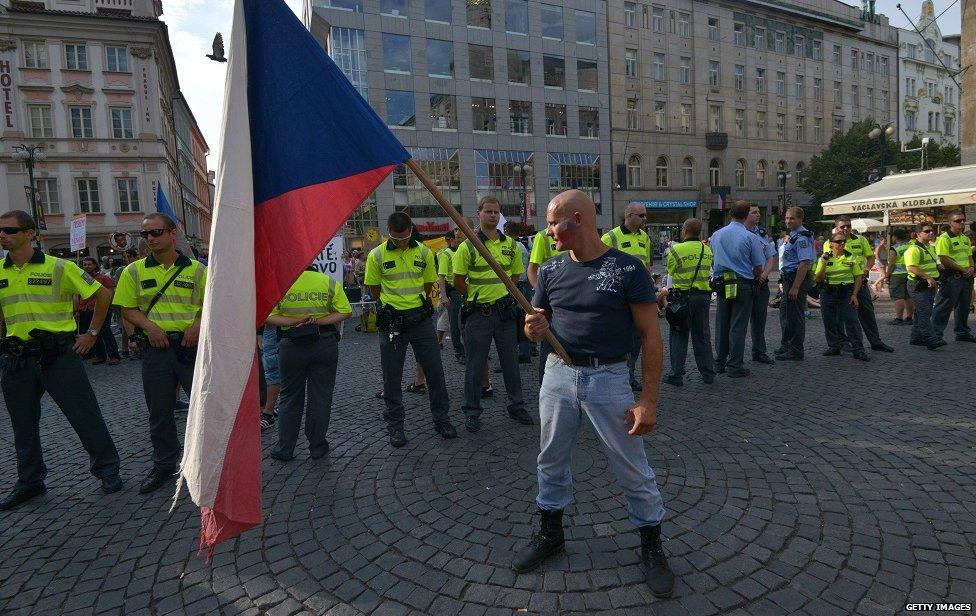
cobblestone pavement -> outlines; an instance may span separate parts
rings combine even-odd
[[[499,614],[528,613],[696,614],[726,613],[893,614],[914,601],[976,602],[976,450],[976,412],[972,395],[975,346],[953,343],[935,353],[907,345],[908,328],[885,326],[882,333],[898,350],[866,365],[847,357],[825,359],[821,323],[808,320],[808,360],[802,364],[752,365],[754,377],[704,385],[692,368],[682,388],[663,386],[658,430],[644,440],[669,510],[664,530],[678,580],[674,599],[654,601],[642,583],[637,554],[638,536],[626,520],[625,504],[591,430],[583,433],[573,461],[576,499],[568,511],[567,552],[532,574],[516,575],[508,568],[514,551],[532,532],[538,430],[509,422],[499,374],[481,432],[446,442],[434,435],[425,400],[408,393],[408,446],[398,451],[389,446],[380,416],[378,354],[375,336],[349,332],[343,341],[329,457],[313,462],[303,448],[290,464],[264,459],[265,524],[218,548],[210,567],[196,554],[199,514],[185,494],[172,513],[166,489],[144,498],[135,488],[149,465],[147,422],[137,362],[88,368],[123,459],[124,492],[104,497],[88,472],[86,457],[62,415],[46,400],[42,429],[49,471],[48,494],[0,517],[0,614],[134,613]],[[0,490],[7,491],[16,477],[10,423],[0,422]],[[454,410],[461,402],[461,369],[444,352]],[[536,387],[534,366],[522,369],[533,414]],[[770,321],[770,349],[778,340],[778,325]],[[263,438],[267,454],[275,435]]]

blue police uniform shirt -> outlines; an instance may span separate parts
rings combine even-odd
[[[646,269],[640,261],[616,249],[610,249],[600,257],[583,263],[575,262],[568,252],[549,260],[540,267],[537,287],[532,300],[534,306],[551,311],[551,331],[571,356],[618,357],[630,353],[634,329],[630,305],[655,302],[655,290]]]
[[[807,261],[813,264],[817,258],[814,247],[812,234],[801,225],[800,227],[790,233],[790,237],[784,252],[782,271],[786,273],[795,273],[802,261]]]
[[[772,258],[777,256],[776,248],[771,243],[767,232],[762,226],[758,226],[749,230],[759,238],[762,246],[764,256],[767,261]]]
[[[714,255],[713,270],[713,276],[718,277],[727,271],[733,271],[740,279],[755,280],[754,268],[763,266],[766,261],[761,239],[749,230],[740,221],[733,221],[714,233],[708,241]]]

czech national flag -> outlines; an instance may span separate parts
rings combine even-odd
[[[360,203],[409,155],[282,0],[236,0],[227,69],[218,182],[213,218],[208,278],[181,472],[194,502],[202,508],[201,546],[211,554],[215,545],[261,523],[261,457],[256,330],[287,290]]]

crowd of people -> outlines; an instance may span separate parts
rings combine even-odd
[[[685,220],[680,238],[665,249],[663,281],[652,274],[652,241],[644,229],[647,213],[638,202],[627,206],[623,222],[600,236],[593,200],[578,190],[557,194],[547,209],[547,227],[527,243],[514,226],[498,230],[502,204],[491,196],[478,201],[476,228],[448,233],[448,246],[436,254],[422,242],[408,214],[396,211],[387,221],[388,238],[366,254],[356,249],[343,254],[343,283],[308,267],[270,313],[255,343],[261,355],[262,431],[277,426],[277,442],[269,456],[282,463],[294,459],[303,420],[311,458],[329,454],[328,429],[339,358],[340,323],[353,314],[346,287],[376,300],[384,421],[392,448],[408,443],[402,378],[408,350],[416,357],[417,373],[407,390],[427,394],[435,433],[448,440],[457,438],[441,349],[448,336],[455,361],[464,365],[462,427],[472,434],[482,429],[483,399],[491,395],[489,355],[494,344],[512,423],[531,427],[519,365],[538,355],[540,442],[538,485],[539,531],[515,555],[512,568],[528,572],[564,547],[562,512],[572,499],[570,458],[584,413],[594,427],[627,499],[629,517],[640,533],[642,565],[647,584],[656,596],[669,596],[675,582],[661,543],[662,499],[639,436],[654,429],[660,384],[683,386],[689,339],[702,381],[749,377],[745,345],[751,338],[751,359],[758,364],[805,360],[807,302],[816,301],[822,315],[827,357],[849,352],[856,360],[871,361],[867,350],[894,352],[880,335],[867,274],[879,258],[877,246],[853,230],[850,217],[840,215],[823,246],[805,226],[802,208],[788,208],[781,250],[760,225],[760,208],[741,201],[731,206],[731,221],[705,239],[700,219]],[[205,265],[177,251],[177,223],[163,213],[146,214],[140,233],[148,248],[145,256],[130,254],[114,277],[100,271],[94,258],[75,263],[48,255],[32,246],[37,226],[27,213],[16,211],[0,214],[0,244],[8,252],[0,274],[0,304],[4,320],[2,389],[14,432],[19,480],[0,506],[8,510],[46,491],[39,430],[40,398],[47,391],[77,432],[106,494],[120,490],[119,457],[79,357],[92,352],[114,364],[121,356],[107,321],[113,305],[123,325],[123,348],[140,354],[153,464],[138,487],[145,495],[173,482],[181,446],[174,413],[180,389],[190,394],[207,273]],[[932,222],[919,223],[912,236],[896,228],[879,277],[895,301],[896,322],[911,324],[910,343],[934,350],[942,346],[950,316],[956,341],[976,342],[967,322],[973,295],[973,243],[966,234],[963,212],[952,212],[947,230],[936,238]],[[766,343],[766,317],[771,303],[778,305],[781,337],[778,349],[770,355]],[[670,371],[662,377],[661,314],[668,323]],[[528,314],[511,291],[516,288],[533,302]],[[780,289],[773,301],[770,279],[778,268]],[[490,260],[463,232],[475,234]],[[716,302],[713,345],[710,307]]]

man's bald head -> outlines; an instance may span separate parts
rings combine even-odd
[[[690,218],[685,220],[682,225],[681,236],[683,240],[695,240],[700,239],[702,227],[702,222],[696,218]]]
[[[596,228],[596,208],[592,199],[585,193],[579,190],[571,189],[558,194],[551,201],[548,207],[549,212],[556,215],[559,220],[573,218],[576,213],[580,214],[582,226]]]
[[[631,231],[635,231],[643,228],[646,220],[646,208],[642,203],[631,202],[626,207],[625,212],[624,225]]]

